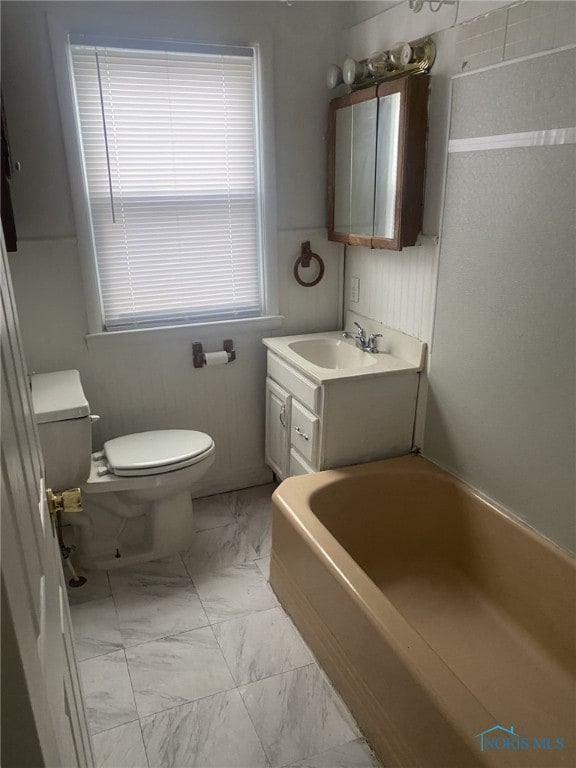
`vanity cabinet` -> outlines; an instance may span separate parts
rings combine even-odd
[[[266,394],[266,428],[265,451],[266,462],[279,479],[325,469],[405,454],[411,450],[419,375],[417,367],[383,376],[365,376],[350,378],[337,378],[319,383],[312,380],[273,352],[268,351],[268,364]],[[273,344],[279,340],[269,340]]]
[[[429,78],[428,74],[419,74],[381,83],[333,100],[330,104],[329,127],[329,239],[348,244],[395,250],[414,245],[422,228]]]

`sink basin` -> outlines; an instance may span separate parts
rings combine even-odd
[[[291,350],[309,362],[319,367],[329,369],[352,369],[366,367],[375,364],[378,356],[362,351],[341,339],[328,338],[293,341],[287,345]]]

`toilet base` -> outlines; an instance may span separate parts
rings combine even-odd
[[[143,505],[139,516],[127,517],[121,514],[122,504],[121,494],[103,494],[85,499],[84,512],[65,515],[65,522],[74,526],[77,543],[77,560],[80,566],[87,570],[112,570],[173,555],[187,547],[194,536],[192,499],[189,491]]]

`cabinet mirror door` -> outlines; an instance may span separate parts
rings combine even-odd
[[[374,236],[386,239],[393,240],[395,235],[399,148],[401,93],[395,92],[378,98],[378,124],[376,148],[376,178],[378,182],[375,186],[374,225]]]
[[[341,232],[350,233],[371,237],[373,233],[373,217],[375,186],[374,179],[376,152],[377,120],[377,101],[373,99],[343,108],[336,113],[335,194],[334,215],[336,229]]]
[[[346,242],[369,245],[373,234],[374,219],[375,185],[378,106],[375,87],[339,99],[340,104],[331,113],[330,188],[330,229],[335,235],[334,239]]]

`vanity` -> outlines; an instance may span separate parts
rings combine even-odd
[[[348,311],[345,330],[354,333],[356,321],[370,334],[382,334],[375,339],[376,353],[363,351],[340,331],[262,339],[267,348],[266,420],[265,458],[268,465],[279,479],[408,453],[412,446],[419,377],[424,365],[426,345],[418,340]]]

